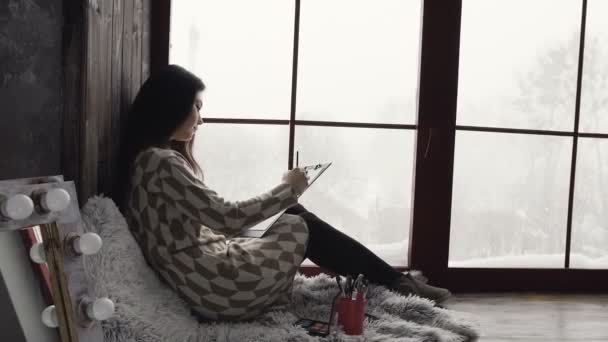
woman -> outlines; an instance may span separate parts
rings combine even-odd
[[[307,176],[298,168],[285,173],[280,183],[269,191],[246,201],[232,202],[226,201],[204,183],[201,169],[193,157],[192,150],[196,130],[203,122],[200,112],[203,105],[201,94],[205,87],[201,80],[181,67],[171,65],[150,77],[142,86],[132,106],[124,133],[114,198],[127,218],[130,227],[148,262],[175,291],[188,302],[193,311],[204,318],[236,320],[254,317],[269,307],[286,302],[297,269],[306,257],[318,265],[342,275],[364,274],[371,282],[385,286],[404,294],[417,294],[440,302],[450,295],[449,291],[427,285],[408,274],[401,274],[362,245],[334,228],[297,203],[297,197],[307,185]],[[289,208],[262,238],[236,238],[241,230],[274,215],[284,208]]]

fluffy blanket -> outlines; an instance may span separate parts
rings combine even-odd
[[[308,335],[304,329],[294,326],[294,322],[300,317],[327,321],[330,315],[331,303],[338,290],[333,280],[325,275],[308,278],[299,274],[295,280],[291,304],[288,308],[269,312],[252,321],[244,322],[220,322],[200,323],[191,315],[184,302],[168,287],[161,280],[147,264],[137,244],[131,235],[124,219],[112,201],[108,198],[96,197],[89,200],[82,211],[85,229],[99,234],[104,242],[102,250],[98,254],[84,258],[86,275],[94,286],[95,295],[110,297],[116,303],[116,315],[102,323],[106,342],[166,342],[283,341],[346,341],[351,340],[376,341],[415,342],[423,341],[452,342],[476,341],[478,336],[476,320],[473,316],[436,307],[431,301],[414,296],[403,297],[380,286],[373,286],[368,290],[368,311],[381,319],[366,322],[364,336],[354,338],[344,335],[340,329],[334,329],[332,335],[322,339]]]

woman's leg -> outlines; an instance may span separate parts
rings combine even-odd
[[[293,214],[301,216],[307,224],[309,231],[309,239],[306,257],[316,264],[333,272],[343,275],[350,275],[355,277],[359,274],[364,274],[371,282],[382,285],[392,287],[402,274],[396,270],[360,243],[341,232],[322,220],[312,213],[306,210],[302,205],[299,204],[285,211],[289,214]]]
[[[386,286],[403,294],[414,294],[434,300],[439,303],[451,296],[450,292],[446,289],[431,286],[413,278],[411,274],[401,274],[360,243],[339,231],[307,210],[302,205],[298,204],[285,211],[289,214],[298,215],[304,219],[309,231],[309,241],[305,256],[319,266],[341,275],[350,275],[354,277],[361,273],[373,283]]]

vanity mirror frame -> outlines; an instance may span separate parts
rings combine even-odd
[[[62,342],[103,342],[103,332],[100,323],[90,319],[86,313],[86,303],[91,303],[95,295],[89,279],[85,276],[83,258],[87,257],[73,253],[70,241],[77,235],[81,235],[85,233],[82,222],[75,184],[71,181],[64,181],[63,176],[53,176],[4,180],[0,180],[0,201],[5,200],[17,194],[23,194],[33,199],[35,209],[28,218],[15,220],[3,214],[0,218],[0,232],[30,229],[38,225],[41,231],[44,254],[44,259],[48,268],[50,284],[50,291],[55,308],[60,338]],[[58,212],[43,212],[40,208],[36,198],[38,194],[57,188],[65,190],[69,194],[70,200],[66,209]],[[44,275],[40,274],[42,268],[38,267],[33,270],[40,275],[39,279],[44,279]]]

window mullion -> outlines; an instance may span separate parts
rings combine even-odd
[[[460,28],[462,0],[456,0],[448,2],[424,1],[421,41],[418,112],[418,122],[413,201],[413,214],[410,244],[410,266],[422,270],[439,285],[446,282],[449,251],[449,244],[454,153],[460,38]]]
[[[295,0],[294,27],[293,57],[292,74],[291,104],[290,113],[289,127],[288,170],[293,168],[295,132],[296,107],[298,64],[299,38],[300,14],[301,0]]]
[[[581,95],[583,71],[584,52],[587,10],[587,0],[583,0],[582,6],[581,23],[579,47],[578,65],[576,91],[575,107],[574,130],[572,149],[569,196],[568,204],[567,227],[565,253],[565,268],[569,268],[570,264],[571,236],[575,185],[576,173],[576,164],[578,148],[578,143],[580,111]]]

